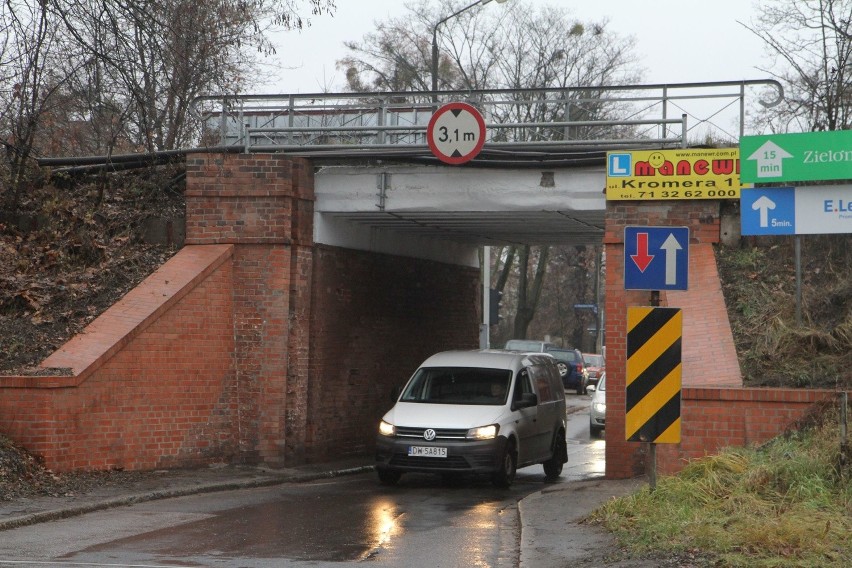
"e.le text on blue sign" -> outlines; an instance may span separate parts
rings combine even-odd
[[[648,227],[631,226],[625,227],[624,248],[624,277],[626,290],[688,290],[688,265],[689,231],[688,227]]]

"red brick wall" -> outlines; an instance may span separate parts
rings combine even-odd
[[[330,247],[315,247],[313,241],[313,181],[311,164],[277,155],[193,155],[187,158],[187,244],[170,262],[44,363],[72,369],[72,377],[7,377],[0,380],[0,429],[38,454],[55,470],[121,468],[132,469],[198,465],[215,461],[262,462],[273,466],[371,452],[377,420],[390,405],[390,395],[425,357],[438,350],[478,346],[479,272],[472,268]]]
[[[187,246],[158,272],[44,362],[43,366],[71,368],[72,377],[0,377],[0,430],[38,454],[57,470],[120,467],[132,469],[195,465],[217,461],[264,462],[274,466],[284,464],[287,429],[294,435],[293,448],[304,442],[308,359],[307,335],[312,263],[313,171],[309,163],[276,155],[200,155],[187,157]],[[216,272],[202,264],[209,255],[217,256]],[[288,372],[295,371],[296,380],[288,382]]]
[[[763,443],[784,431],[790,425],[804,416],[816,403],[835,397],[835,392],[798,389],[692,388],[685,388],[682,392],[682,442],[678,444],[658,444],[657,449],[657,469],[659,474],[672,474],[678,472],[690,460],[713,454],[726,447],[740,447]]]
[[[394,387],[401,386],[426,357],[440,350],[478,348],[479,270],[427,261],[318,245],[315,249],[311,341],[311,373],[306,444],[312,461],[372,451],[378,420],[390,407]]]
[[[187,158],[187,244],[232,243],[236,245],[234,257],[234,359],[239,396],[237,415],[240,431],[240,450],[243,461],[284,465],[287,429],[295,436],[297,446],[300,435],[298,416],[305,405],[299,382],[306,379],[304,358],[308,356],[307,348],[300,348],[305,331],[297,325],[291,328],[291,318],[309,308],[310,270],[303,270],[311,256],[313,205],[312,167],[306,161],[273,154],[237,154],[219,155],[201,154]],[[289,352],[291,348],[297,350],[292,360]],[[295,372],[292,383],[289,374]]]
[[[0,377],[0,431],[44,459],[47,466],[55,470],[150,469],[234,460],[237,452],[235,414],[236,396],[232,357],[233,347],[231,290],[233,282],[230,247],[216,246],[182,250],[165,265],[44,362],[42,366],[72,369],[71,376],[43,377]]]
[[[651,292],[624,290],[624,226],[688,226],[690,231],[689,291],[661,293],[660,305],[683,308],[681,419],[681,444],[657,444],[657,472],[664,474],[677,473],[688,460],[704,456],[724,447],[760,443],[780,433],[809,410],[812,404],[834,394],[830,392],[781,389],[743,389],[739,366],[716,267],[713,244],[719,242],[720,202],[716,201],[666,202],[610,202],[607,207],[605,241],[607,264],[605,322],[607,333],[607,389],[606,476],[612,478],[625,478],[646,473],[647,444],[625,441],[626,325],[627,307],[651,305]]]

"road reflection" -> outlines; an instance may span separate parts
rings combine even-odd
[[[361,555],[359,559],[363,560],[373,557],[381,550],[392,547],[393,539],[402,535],[402,528],[399,522],[401,515],[397,510],[397,503],[389,498],[385,497],[380,497],[368,504],[369,508],[367,516],[368,524],[372,526],[372,535],[367,531],[370,545]]]

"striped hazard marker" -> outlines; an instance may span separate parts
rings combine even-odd
[[[646,307],[629,307],[627,315],[627,343],[626,404],[625,433],[627,441],[638,441],[656,443],[679,443],[681,438],[681,404],[682,370],[681,350],[682,336],[682,313],[680,308]]]

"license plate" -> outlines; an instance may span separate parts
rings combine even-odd
[[[417,457],[428,457],[447,458],[447,447],[431,447],[413,446],[409,446],[408,451],[408,456]]]

